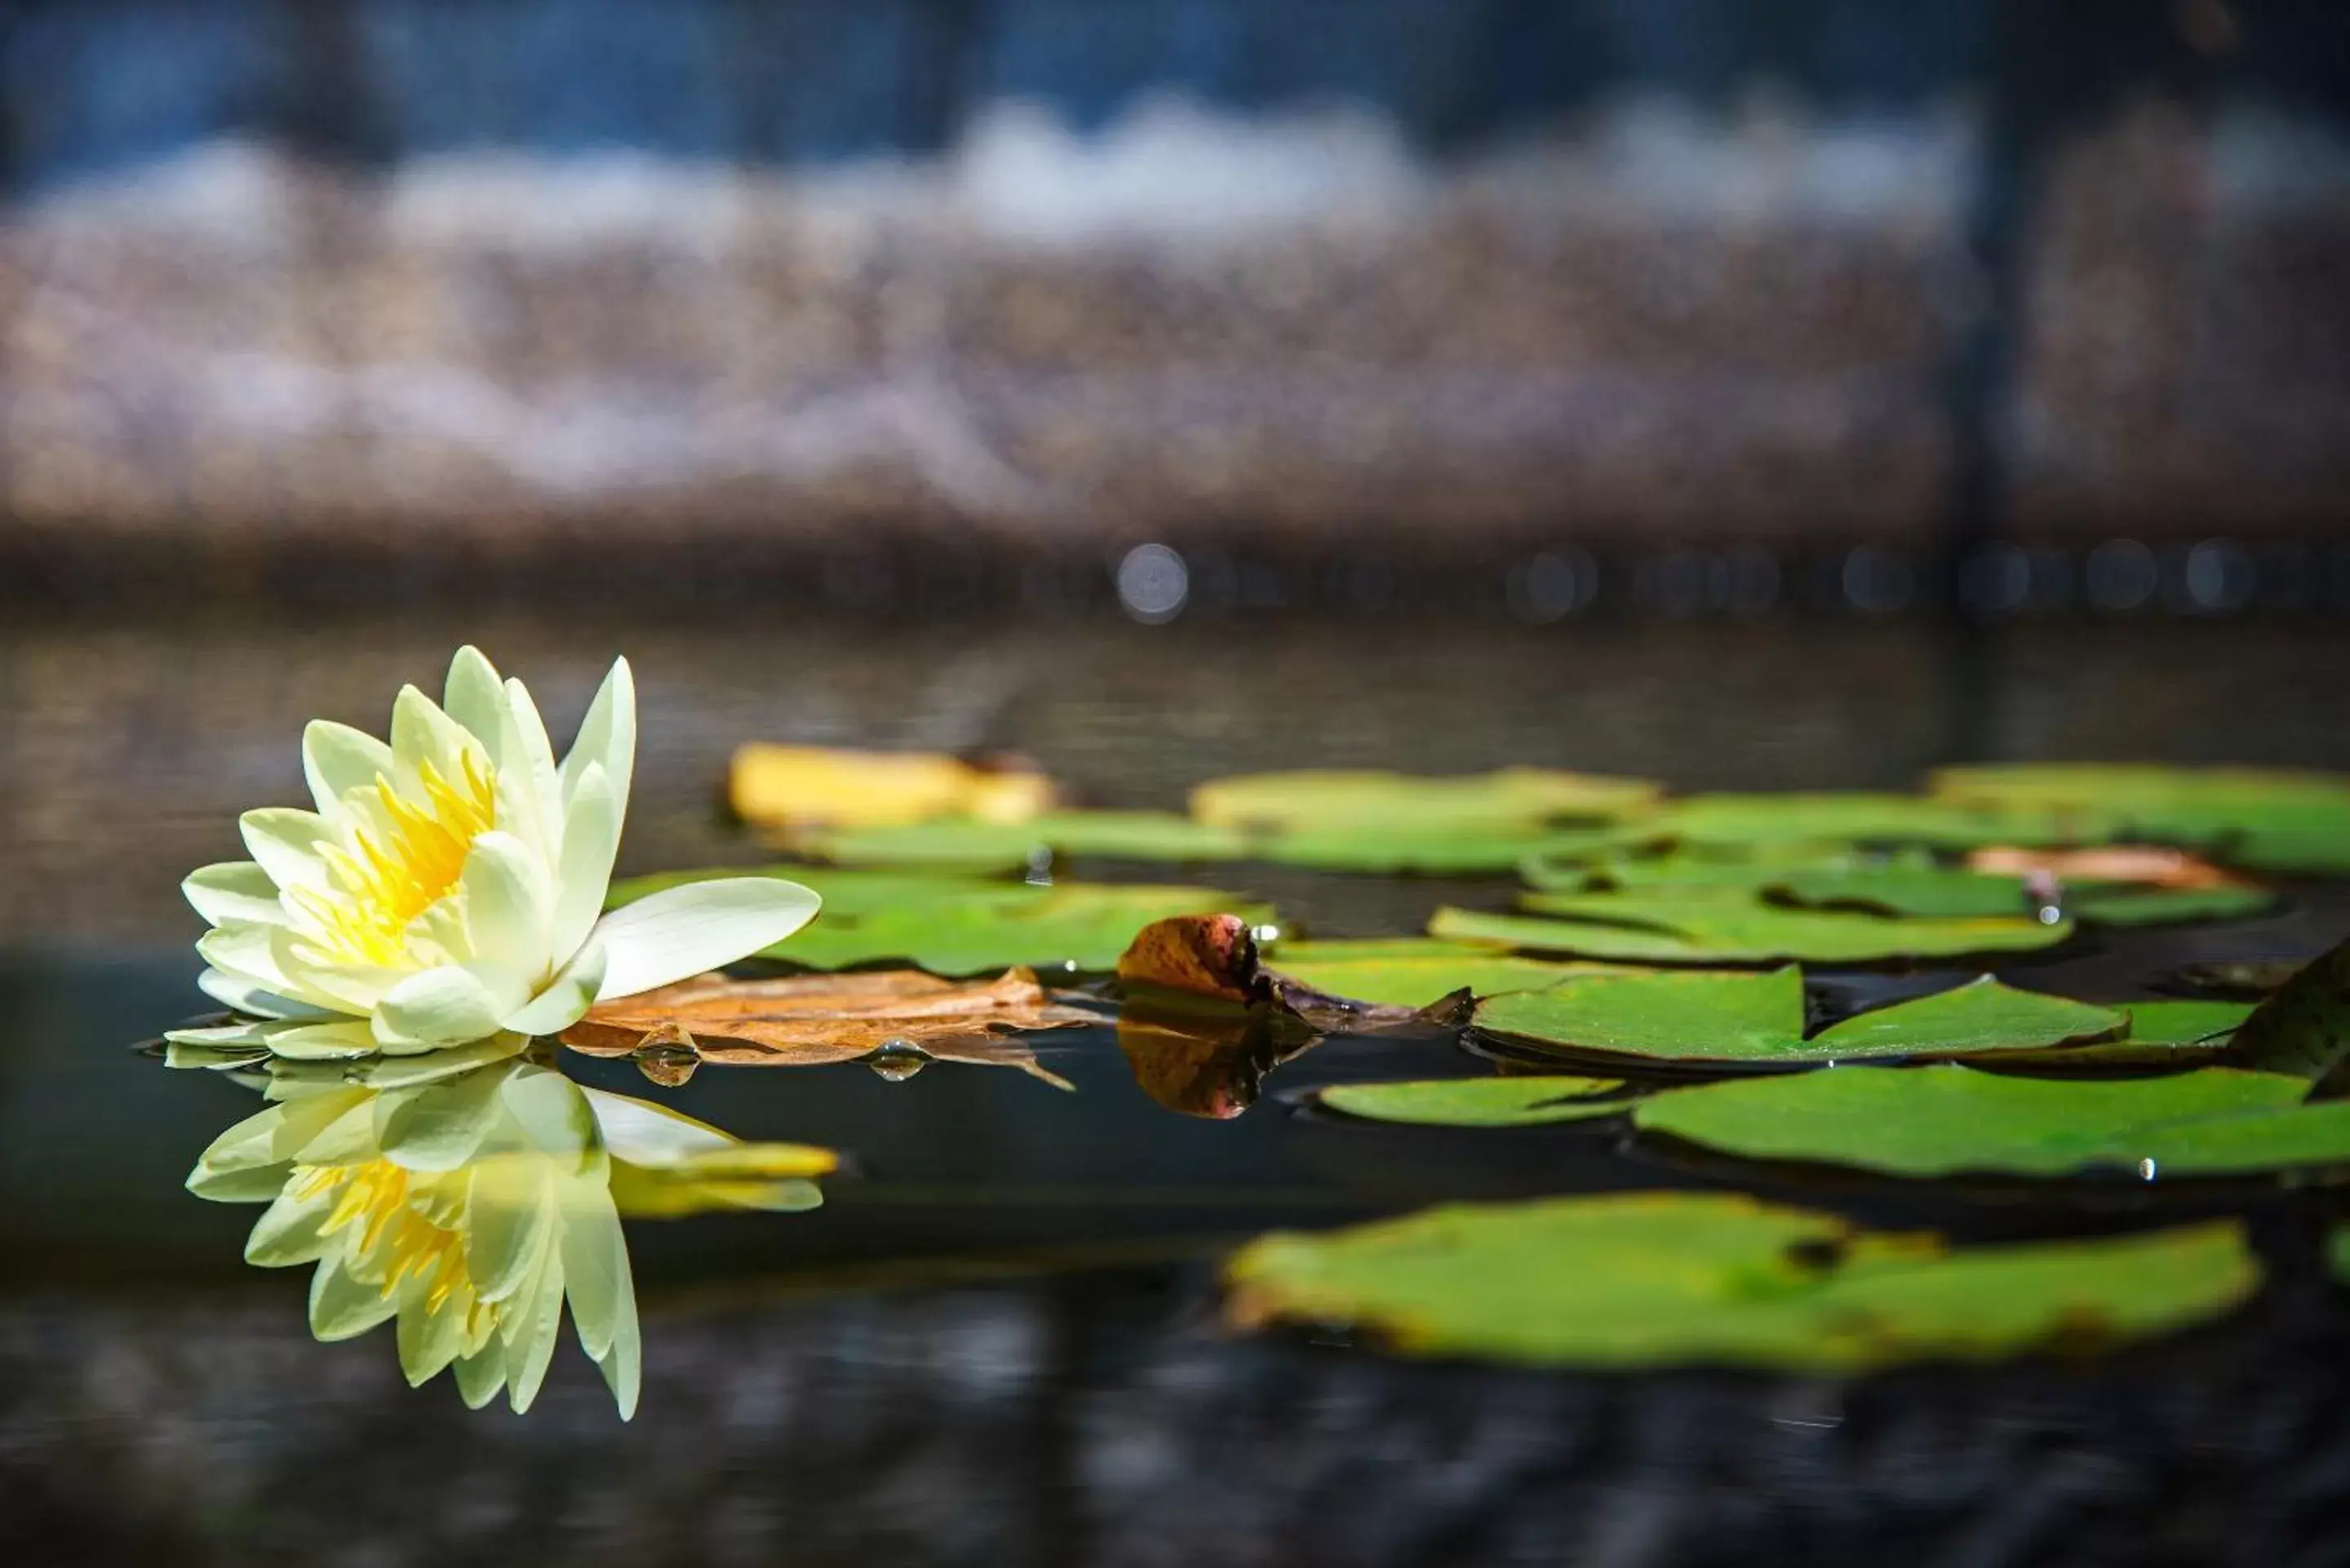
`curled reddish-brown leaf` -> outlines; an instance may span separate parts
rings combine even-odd
[[[1238,915],[1178,915],[1144,927],[1118,961],[1117,974],[1128,986],[1149,988],[1247,1006],[1267,1005],[1295,1017],[1325,1033],[1358,1032],[1436,1021],[1433,1011],[1358,1002],[1324,992],[1262,963],[1252,926]]]
[[[854,1060],[885,1051],[918,1064],[923,1057],[1014,1066],[1065,1088],[1067,1083],[1043,1068],[1014,1034],[1103,1022],[1097,1014],[1057,1001],[1027,969],[1015,968],[989,981],[950,981],[915,970],[816,974],[740,981],[716,973],[598,1005],[559,1036],[567,1046],[595,1056],[636,1056],[652,1076],[680,1082],[701,1062],[756,1065],[815,1065]]]
[[[1968,869],[1982,874],[2026,877],[2045,877],[2062,883],[2125,883],[2168,888],[2208,888],[2241,883],[2223,869],[2186,851],[2164,846],[2119,845],[2067,850],[1992,846],[1977,849],[1967,857]]]

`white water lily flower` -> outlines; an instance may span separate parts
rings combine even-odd
[[[810,1178],[835,1168],[831,1151],[796,1145],[746,1144],[650,1103],[585,1087],[518,1056],[524,1041],[507,1036],[508,1058],[457,1073],[386,1072],[352,1085],[289,1072],[268,1085],[279,1101],[227,1130],[202,1157],[187,1183],[196,1195],[219,1201],[267,1201],[245,1247],[248,1261],[265,1267],[315,1263],[308,1314],[319,1340],[341,1340],[393,1319],[400,1361],[411,1386],[452,1368],[465,1403],[478,1408],[504,1388],[516,1412],[532,1404],[552,1357],[567,1301],[582,1346],[600,1368],[625,1419],[639,1397],[640,1337],[620,1215],[679,1215],[715,1208],[805,1210],[821,1201]]]
[[[314,721],[304,732],[303,760],[316,811],[270,807],[245,813],[239,821],[251,860],[203,867],[182,883],[188,899],[213,928],[200,942],[205,991],[250,1021],[170,1034],[173,1042],[225,1053],[262,1046],[281,1056],[331,1058],[425,1052],[471,1043],[503,1031],[550,1034],[577,1020],[593,1002],[656,988],[745,957],[786,937],[815,916],[819,899],[807,888],[765,877],[691,883],[602,914],[629,795],[635,747],[635,697],[628,662],[617,660],[560,764],[529,692],[468,646],[452,662],[442,705],[410,686],[395,701],[389,743],[342,724]]]

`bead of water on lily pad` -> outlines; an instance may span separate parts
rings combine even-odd
[[[2157,1179],[2157,1162],[2151,1158],[2141,1158],[2137,1165],[2137,1173],[2141,1180],[2150,1182]]]
[[[2023,891],[2026,903],[2041,924],[2056,925],[2064,919],[2061,884],[2052,872],[2041,867],[2027,873],[2023,880]]]
[[[1050,886],[1053,882],[1054,853],[1050,846],[1040,844],[1030,850],[1026,858],[1024,881],[1031,886]]]
[[[868,1064],[876,1074],[891,1082],[902,1082],[917,1075],[932,1060],[929,1054],[910,1040],[901,1037],[894,1037],[881,1043],[866,1059]]]

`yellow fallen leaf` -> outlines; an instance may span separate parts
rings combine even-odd
[[[737,748],[729,773],[729,804],[745,822],[788,830],[893,826],[955,815],[998,823],[1026,822],[1054,805],[1053,783],[1042,774],[1022,766],[988,767],[941,753],[869,752],[752,742]]]

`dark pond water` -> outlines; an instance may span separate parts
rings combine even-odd
[[[1822,1179],[1704,1163],[1596,1126],[1476,1135],[1369,1126],[1298,1111],[1297,1092],[1333,1081],[1486,1069],[1433,1040],[1335,1039],[1280,1065],[1235,1062],[1257,1103],[1225,1121],[1179,1114],[1146,1093],[1110,1029],[1071,1031],[1039,1048],[1074,1094],[1014,1072],[941,1062],[899,1083],[861,1066],[702,1072],[667,1100],[739,1136],[833,1144],[854,1158],[818,1211],[632,1225],[648,1356],[642,1411],[629,1427],[569,1344],[531,1415],[464,1411],[445,1379],[411,1393],[384,1332],[318,1345],[303,1327],[303,1270],[263,1274],[238,1261],[253,1210],[196,1201],[180,1185],[195,1154],[253,1100],[224,1079],[165,1071],[126,1048],[201,1007],[177,877],[229,851],[234,812],[298,790],[293,737],[314,712],[371,722],[400,680],[425,680],[465,635],[541,690],[561,732],[616,644],[639,661],[648,724],[626,870],[755,857],[709,807],[727,749],[745,737],[1018,748],[1108,805],[1171,805],[1190,780],[1239,768],[1325,760],[1451,771],[1519,760],[1648,773],[1690,786],[1893,785],[1961,754],[2350,763],[2350,704],[2331,627],[2036,631],[1960,650],[1917,628],[1828,626],[1543,634],[1423,628],[1381,640],[1350,628],[1055,631],[719,626],[632,634],[521,618],[502,626],[20,628],[6,634],[11,880],[0,940],[0,1540],[13,1562],[397,1563],[1866,1563],[2338,1562],[2350,1501],[2350,1311],[2318,1275],[2312,1243],[2334,1199],[2272,1186],[2089,1183],[2054,1192]],[[1400,1362],[1326,1334],[1237,1338],[1218,1324],[1213,1260],[1264,1229],[1337,1223],[1455,1198],[1722,1186],[1983,1240],[2094,1231],[2213,1211],[2247,1213],[2275,1273],[2259,1302],[2223,1324],[2106,1358],[1830,1380],[1698,1372],[1594,1377]],[[2106,999],[2147,994],[2181,961],[2314,952],[2350,929],[2350,898],[2310,888],[2262,921],[2089,939],[2001,972],[2036,988]],[[1243,867],[1218,871],[1321,931],[1409,931],[1442,900],[1502,907],[1509,884],[1379,881]],[[1824,992],[1850,1006],[1930,975],[1833,975]],[[572,1062],[585,1081],[654,1094],[626,1063]]]

